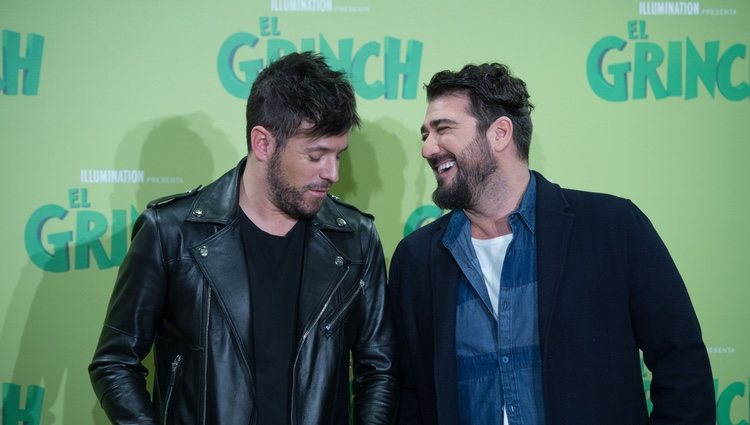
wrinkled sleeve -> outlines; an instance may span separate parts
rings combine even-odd
[[[135,224],[130,248],[120,268],[109,304],[100,338],[89,371],[94,390],[110,421],[115,424],[157,424],[157,416],[146,388],[146,376],[149,372],[141,363],[150,350],[161,318],[165,295],[166,277],[166,267],[160,237],[156,210],[148,209],[138,219]]]
[[[353,385],[354,407],[354,424],[393,424],[396,411],[397,393],[397,385],[395,377],[395,349],[390,304],[386,296],[386,275],[383,251],[379,237],[371,221],[366,221],[369,235],[365,248],[367,257],[363,279],[364,287],[362,307],[363,323],[353,353],[354,380]]]
[[[666,247],[645,215],[633,203],[629,203],[628,251],[630,268],[630,305],[633,328],[646,365],[653,374],[649,395],[654,406],[648,424],[655,425],[678,424],[715,424],[716,418],[712,372],[698,321],[685,285]]]

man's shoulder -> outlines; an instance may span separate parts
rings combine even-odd
[[[175,206],[181,203],[177,201],[188,199],[198,194],[204,186],[197,186],[197,187],[186,191],[168,195],[149,201],[146,207],[150,209],[163,207],[167,205]]]
[[[325,229],[333,230],[363,232],[369,232],[374,231],[375,225],[374,226],[375,217],[371,214],[364,211],[353,205],[343,201],[337,197],[329,194],[324,201],[320,209],[313,220],[313,223]]]
[[[201,186],[186,191],[168,195],[157,198],[147,203],[146,208],[141,213],[136,227],[139,228],[149,222],[159,222],[162,226],[168,223],[178,223],[183,221],[191,209],[196,196],[201,190]]]
[[[373,220],[376,218],[372,214],[362,210],[354,205],[346,202],[337,196],[330,194],[327,197],[327,201],[334,205],[337,210],[344,214],[357,217],[365,218],[369,220]]]
[[[159,222],[161,226],[165,226],[169,224],[175,224],[184,222],[194,208],[194,205],[198,196],[204,188],[200,186],[186,191],[168,195],[150,201],[147,205],[146,209],[141,213],[142,220]]]
[[[443,261],[451,261],[448,252],[440,242],[453,212],[450,212],[415,230],[403,238],[397,245],[391,258],[391,270],[394,275],[404,277],[406,272],[414,279],[422,279],[428,276],[426,272]]]
[[[562,187],[545,179],[541,174],[537,173],[537,206],[543,208],[547,208],[557,202],[558,198],[562,201],[566,208],[570,209],[574,212],[595,211],[599,212],[610,211],[616,211],[627,209],[632,203],[629,199],[612,194],[593,191]]]
[[[229,170],[224,174],[205,186],[201,185],[187,191],[165,196],[154,200],[148,203],[147,209],[163,218],[169,215],[181,220],[189,216],[195,221],[208,221],[226,224],[232,217],[237,204],[237,193],[238,181],[241,170],[242,163],[237,167]]]
[[[406,250],[411,251],[416,249],[421,251],[431,244],[436,234],[440,235],[444,232],[452,213],[452,211],[417,229],[404,237],[399,243],[395,252]]]
[[[443,230],[447,225],[453,213],[451,210],[449,212],[426,224],[416,229],[404,238],[404,240],[409,240],[420,241],[426,239],[431,239],[432,235]]]
[[[605,207],[610,206],[617,207],[621,207],[625,204],[630,202],[629,199],[616,195],[607,193],[567,188],[562,188],[565,198],[573,205],[583,207],[587,206],[592,207],[601,206]]]

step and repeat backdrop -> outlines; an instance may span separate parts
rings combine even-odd
[[[323,53],[331,65],[348,73],[355,87],[363,126],[353,134],[333,193],[376,215],[387,258],[403,235],[443,214],[429,199],[436,182],[420,155],[420,127],[426,107],[423,85],[440,69],[457,69],[467,63],[504,62],[526,82],[536,107],[530,165],[561,185],[629,197],[645,211],[665,241],[684,277],[701,322],[714,371],[719,424],[748,424],[750,407],[750,278],[747,271],[750,254],[750,4],[746,0],[670,1],[570,1],[332,0],[131,1],[127,2],[4,0],[0,3],[0,161],[2,254],[0,258],[0,383],[2,387],[2,424],[106,424],[90,387],[87,371],[116,274],[126,252],[133,223],[149,200],[211,182],[245,155],[244,102],[257,71],[287,52],[309,50]],[[651,375],[643,368],[645,390]]]

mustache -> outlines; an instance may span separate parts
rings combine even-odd
[[[317,183],[313,184],[305,185],[304,189],[306,190],[325,191],[329,191],[332,185],[331,184],[323,183]]]

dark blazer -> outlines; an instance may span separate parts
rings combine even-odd
[[[697,319],[684,284],[665,246],[645,215],[631,201],[608,195],[563,189],[534,172],[537,182],[536,226],[539,328],[546,424],[550,425],[685,424],[715,424],[715,412],[713,381],[708,358]],[[402,393],[399,418],[400,424],[458,424],[455,332],[456,298],[460,269],[441,241],[451,214],[447,215],[417,230],[400,242],[392,258],[389,291],[394,305],[402,368]],[[650,388],[653,410],[649,418],[645,401],[639,349],[653,376]]]

